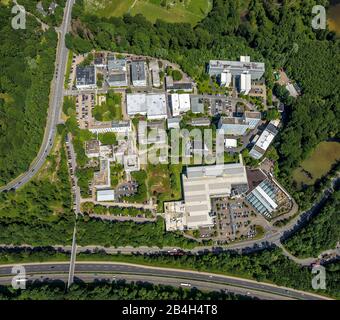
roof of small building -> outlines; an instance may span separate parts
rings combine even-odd
[[[96,79],[95,66],[91,65],[92,66],[77,66],[76,69],[76,75],[77,85],[91,85],[96,84]]]

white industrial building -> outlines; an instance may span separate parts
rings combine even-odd
[[[180,115],[180,110],[179,95],[177,94],[172,94],[170,95],[171,107],[172,115],[175,117]]]
[[[226,73],[230,72],[233,77],[241,76],[242,73],[247,72],[250,74],[252,79],[256,80],[262,78],[265,72],[265,64],[261,62],[251,62],[249,56],[241,56],[239,61],[211,60],[209,64],[209,76],[218,76],[222,74],[222,73]]]
[[[186,213],[186,217],[185,221],[187,229],[196,229],[200,227],[209,227],[214,225],[211,203],[211,198],[216,197],[222,197],[234,195],[239,195],[248,191],[248,183],[246,169],[243,163],[234,163],[232,164],[225,164],[208,166],[192,167],[187,168],[187,173],[182,175],[183,189]]]
[[[89,131],[93,133],[103,133],[112,132],[117,133],[128,134],[131,130],[131,121],[109,121],[107,122],[95,122],[89,125]]]
[[[160,119],[167,119],[167,107],[166,98],[165,94],[143,94],[137,93],[135,94],[127,94],[127,112],[129,116],[142,115],[147,115],[149,120]]]
[[[231,75],[230,71],[226,71],[228,72],[222,72],[220,78],[220,85],[224,87],[229,87],[232,81],[232,73]]]
[[[237,139],[225,139],[225,147],[228,148],[236,148],[237,146]]]
[[[248,95],[251,89],[251,74],[250,74],[247,72],[243,73],[242,73],[240,77],[240,93],[245,94],[243,95]]]
[[[97,193],[97,201],[99,202],[103,202],[114,201],[115,199],[115,194],[114,190],[108,189],[106,190],[98,190]]]
[[[188,94],[178,94],[174,93],[176,94],[171,94],[170,98],[170,102],[171,106],[172,114],[174,117],[178,116],[182,113],[184,113],[190,111],[191,106],[190,95]]]
[[[251,150],[249,154],[251,156],[256,159],[260,159],[263,156],[278,133],[278,126],[280,122],[279,120],[272,120],[268,125],[267,127],[260,136]]]
[[[132,94],[127,94],[127,112],[129,116],[141,115],[145,115],[147,114],[146,95],[147,94],[141,93],[136,93]]]
[[[166,119],[167,117],[167,110],[166,95],[164,94],[149,94],[146,96],[147,112],[147,116],[149,120],[162,119]]]
[[[190,111],[191,107],[190,95],[188,94],[179,94],[180,112],[183,113]]]

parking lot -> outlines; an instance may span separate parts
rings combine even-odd
[[[253,239],[256,235],[256,227],[253,222],[257,217],[250,207],[247,205],[243,199],[214,198],[212,201],[212,212],[216,215],[215,236],[216,240],[231,242],[237,240]]]

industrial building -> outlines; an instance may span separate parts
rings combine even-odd
[[[248,186],[246,169],[243,163],[235,163],[231,164],[225,164],[209,166],[191,167],[187,168],[186,173],[182,175],[183,189],[186,214],[186,229],[196,229],[200,227],[206,227],[214,225],[211,209],[211,198],[218,197],[224,197],[236,194],[240,195],[248,191]]]
[[[240,77],[244,72],[248,72],[251,76],[251,79],[256,80],[262,78],[265,72],[265,64],[261,62],[251,62],[249,56],[241,56],[239,61],[231,61],[215,60],[211,60],[209,64],[209,76],[219,76],[223,73],[230,73],[234,77]]]
[[[251,150],[249,154],[251,156],[255,159],[259,159],[263,156],[278,133],[278,126],[280,122],[279,120],[272,120],[260,136]]]
[[[93,133],[105,133],[109,132],[120,133],[127,135],[131,130],[131,121],[117,121],[99,122],[95,121],[95,122],[89,125],[89,131]]]
[[[135,94],[127,94],[127,112],[129,116],[142,115],[147,115],[149,120],[160,119],[166,119],[168,115],[167,112],[167,107],[166,98],[165,94],[143,94],[137,93]]]
[[[225,144],[225,147],[228,148],[237,148],[237,139],[226,139],[224,140]]]
[[[218,129],[224,130],[223,131],[225,135],[236,136],[244,136],[249,128],[248,124],[243,117],[221,117],[219,122],[218,125]]]
[[[175,92],[179,91],[183,92],[190,93],[193,91],[193,84],[190,82],[174,82],[172,77],[170,76],[165,77],[166,89],[169,92]]]
[[[166,95],[164,94],[147,94],[146,98],[147,110],[147,116],[149,120],[160,119],[166,119],[167,117],[167,110]]]
[[[86,67],[78,66],[76,68],[76,88],[79,90],[95,89],[97,87],[96,84],[96,69],[94,65],[90,65],[92,66],[84,66]]]
[[[107,83],[109,87],[126,87],[128,84],[127,77],[126,73],[111,73],[107,75],[106,80]]]
[[[151,62],[150,60],[149,67],[151,73],[152,79],[153,88],[154,87],[159,88],[161,85],[160,76],[159,71],[160,73],[159,65],[157,60],[152,60]]]
[[[220,85],[223,87],[229,87],[232,81],[232,75],[230,71],[226,71],[228,72],[222,72],[220,75]]]
[[[97,193],[97,201],[99,202],[103,202],[114,201],[115,199],[115,194],[114,190],[108,189],[106,190],[98,190]]]
[[[191,112],[195,114],[204,113],[204,101],[203,97],[195,96],[191,96]]]
[[[107,61],[109,62],[107,63],[108,71],[109,73],[114,72],[127,72],[127,63],[126,59],[117,59],[113,56],[108,56]]]
[[[180,123],[181,119],[179,118],[171,118],[167,120],[167,128],[170,129],[180,129]]]
[[[191,118],[190,124],[191,126],[196,127],[209,127],[211,123],[210,119],[208,118],[193,118],[192,120]]]
[[[240,77],[240,87],[239,89],[240,93],[245,94],[243,95],[248,95],[251,89],[251,75],[248,71],[243,73],[242,73]]]
[[[261,113],[259,112],[245,112],[242,117],[221,117],[219,122],[218,125],[218,129],[224,130],[223,131],[225,135],[238,136],[242,136],[246,134],[247,130],[253,130],[261,120]]]
[[[134,87],[146,87],[147,85],[146,67],[146,63],[143,61],[132,61],[131,66],[131,81]]]
[[[277,198],[280,192],[280,188],[272,181],[267,179],[262,181],[259,185],[248,194],[246,198],[248,202],[252,205],[257,212],[263,215],[268,218],[271,218],[272,214],[278,207],[278,202]]]
[[[178,116],[182,113],[188,112],[189,111],[191,107],[190,96],[189,94],[171,94],[170,98],[170,102],[172,113],[172,114],[174,117]]]

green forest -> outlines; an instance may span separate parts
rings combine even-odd
[[[11,26],[12,13],[10,7],[6,7],[0,3],[0,52],[1,56],[0,65],[1,74],[0,79],[0,186],[5,184],[29,168],[30,164],[37,154],[42,142],[46,119],[49,100],[50,83],[52,79],[54,70],[55,50],[57,43],[57,34],[51,29],[43,32],[39,23],[32,17],[27,15],[26,30],[14,30]]]
[[[338,190],[328,199],[326,204],[312,221],[309,222],[308,225],[295,234],[284,243],[285,247],[295,256],[304,258],[307,257],[317,257],[320,253],[329,249],[335,249],[337,242],[340,241],[340,217],[339,213],[340,203],[340,191]]]
[[[192,289],[178,288],[162,285],[156,285],[145,282],[134,282],[128,283],[124,281],[115,281],[111,283],[106,282],[86,283],[77,283],[72,285],[67,292],[65,289],[65,284],[60,282],[51,284],[46,284],[36,281],[31,284],[24,290],[13,290],[12,287],[0,286],[0,300],[250,300],[250,298],[229,293],[221,292],[203,292],[197,289]]]

